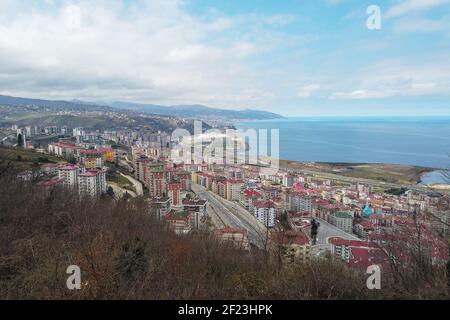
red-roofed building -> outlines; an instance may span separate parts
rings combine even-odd
[[[252,189],[246,189],[241,192],[240,198],[240,202],[246,209],[250,211],[253,210],[253,203],[257,201],[261,201],[264,199],[263,198],[262,194]]]
[[[140,157],[135,159],[134,158],[133,165],[134,173],[134,177],[138,180],[142,182],[148,187],[148,179],[147,175],[148,171],[148,166],[147,166],[152,160],[146,157]]]
[[[366,270],[368,266],[375,264],[379,265],[383,265],[386,263],[386,259],[385,255],[379,247],[375,244],[367,241],[347,240],[340,238],[332,238],[328,240],[332,247],[331,252],[336,258],[345,262],[349,264],[349,266],[359,268]]]
[[[300,261],[305,262],[309,261],[310,257],[311,249],[310,240],[305,233],[301,232],[291,231],[287,231],[283,233],[278,233],[274,234],[271,238],[271,248],[276,252],[280,250],[285,261],[291,263],[295,261]]]
[[[170,197],[172,201],[172,205],[175,207],[180,207],[181,205],[181,192],[182,186],[180,182],[176,181],[173,181],[168,183],[168,193],[169,199]]]
[[[80,149],[79,151],[78,149],[79,162],[83,164],[83,165],[86,169],[91,170],[98,168],[102,169],[103,165],[103,161],[102,154],[97,150],[84,149]]]
[[[37,185],[38,187],[46,193],[49,193],[52,189],[57,187],[59,186],[63,186],[63,184],[64,180],[60,179],[53,179],[51,180],[47,180],[38,182]]]
[[[373,225],[369,220],[363,219],[354,225],[354,231],[359,237],[360,238],[367,241],[369,238],[369,236],[375,229]]]
[[[172,210],[165,215],[165,219],[169,224],[169,225],[174,232],[179,235],[188,234],[192,229],[191,221],[192,221],[191,217],[191,213],[183,211],[179,212],[175,211],[176,210]]]
[[[73,144],[64,143],[60,142],[55,142],[57,143],[50,143],[48,146],[48,151],[49,153],[60,157],[69,158],[75,155],[76,151],[80,148]]]
[[[250,247],[247,230],[235,228],[231,228],[227,227],[228,228],[216,229],[213,231],[213,235],[217,238],[222,242],[227,242],[231,243],[235,246],[240,249],[246,250],[250,250]]]
[[[42,171],[46,174],[50,175],[57,174],[58,172],[59,165],[57,164],[51,163],[47,163],[49,164],[43,164],[41,167]]]
[[[182,185],[182,190],[185,191],[190,191],[191,189],[191,175],[189,172],[185,171],[177,171],[174,173],[174,177],[180,181]]]
[[[106,172],[102,170],[92,170],[78,175],[78,186],[79,194],[84,196],[89,195],[87,196],[97,197],[104,193],[106,193],[107,189],[106,178]]]

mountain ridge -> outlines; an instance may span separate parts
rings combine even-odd
[[[233,110],[217,108],[214,108],[199,104],[195,104],[177,105],[167,106],[151,104],[144,104],[128,102],[116,101],[109,104],[109,106],[120,109],[124,109],[143,112],[181,117],[192,117],[192,112],[202,112],[202,114],[195,114],[195,117],[202,118],[212,118],[241,119],[255,119],[259,120],[268,119],[274,119],[285,118],[278,114],[266,111],[248,109],[240,110]]]
[[[15,106],[33,106],[60,109],[67,109],[89,111],[102,110],[100,111],[119,110],[130,111],[169,116],[190,118],[211,119],[234,120],[239,120],[250,119],[254,120],[277,119],[285,118],[278,114],[266,111],[249,109],[239,110],[234,110],[214,108],[199,104],[193,104],[166,106],[153,104],[145,104],[130,102],[119,101],[109,102],[103,102],[99,103],[83,101],[78,99],[68,100],[54,100],[40,99],[16,97],[4,95],[0,95],[0,104]]]

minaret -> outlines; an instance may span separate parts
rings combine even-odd
[[[26,149],[27,147],[26,134],[24,133],[22,134],[23,144],[23,148]]]

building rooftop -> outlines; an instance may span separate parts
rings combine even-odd
[[[254,203],[254,207],[259,208],[273,208],[275,207],[273,202],[271,201],[259,201],[261,202],[256,202]]]
[[[95,177],[99,175],[102,171],[98,170],[92,170],[94,171],[90,171],[80,174],[79,173],[79,177]]]
[[[353,240],[349,240],[338,237],[333,237],[328,240],[329,243],[333,245],[341,246],[358,247],[372,248],[377,246],[375,244],[367,241]]]
[[[181,220],[188,221],[191,215],[191,213],[186,211],[179,211],[171,210],[165,217],[165,219],[169,221],[171,220],[173,221],[177,220]]]
[[[230,234],[238,234],[247,235],[247,230],[243,229],[227,227],[225,228],[219,229],[215,229],[213,232],[213,234],[217,236],[217,235]]]
[[[78,170],[79,168],[79,166],[75,165],[68,164],[60,166],[57,168],[60,170]]]
[[[259,198],[263,196],[258,192],[252,189],[247,189],[243,191],[244,196],[247,198]]]
[[[288,231],[283,234],[278,234],[274,235],[272,239],[276,242],[285,245],[290,245],[292,244],[301,245],[301,246],[310,244],[310,240],[305,233],[301,232],[292,231]]]
[[[200,206],[202,206],[206,204],[208,202],[205,200],[196,200],[184,199],[183,201],[183,205]]]
[[[352,215],[351,214],[347,212],[344,212],[340,211],[342,212],[337,212],[335,215],[336,218],[342,218],[351,219],[352,217]]]

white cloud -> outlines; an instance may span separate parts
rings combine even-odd
[[[312,94],[319,90],[321,86],[318,84],[311,84],[301,88],[302,89],[298,92],[298,96],[302,98],[310,97]]]
[[[424,11],[432,8],[450,3],[450,0],[405,0],[391,7],[390,7],[384,16],[386,18],[390,18],[402,16],[410,13]]]
[[[0,94],[20,95],[45,98],[118,99],[169,104],[192,103],[205,103],[225,107],[255,107],[261,100],[255,95],[249,95],[247,90],[258,90],[269,94],[271,89],[260,81],[260,71],[250,67],[246,60],[262,51],[271,50],[266,44],[267,37],[271,36],[270,25],[280,25],[281,15],[249,16],[249,20],[257,20],[267,27],[256,30],[246,27],[246,16],[233,17],[218,14],[207,19],[192,16],[183,10],[183,0],[166,0],[114,2],[104,0],[94,1],[49,1],[45,3],[35,0],[22,4],[18,1],[0,0]],[[73,16],[69,15],[67,9],[71,7],[70,13],[76,12],[73,8],[74,2],[81,10],[80,26],[72,24]],[[218,97],[212,102],[210,96]]]
[[[367,68],[341,82],[340,86],[334,86],[343,88],[343,90],[336,90],[329,96],[334,99],[348,99],[352,100],[365,99],[376,99],[407,96],[412,97],[431,95],[449,96],[450,78],[450,66],[446,62],[448,57],[442,56],[432,56],[427,62],[409,61],[398,59],[383,61]],[[345,88],[354,88],[350,90],[345,90]]]
[[[450,16],[446,16],[443,18],[438,20],[424,19],[416,18],[418,19],[403,19],[394,24],[393,28],[395,32],[399,34],[406,33],[411,33],[424,32],[422,33],[433,32],[450,31]]]

